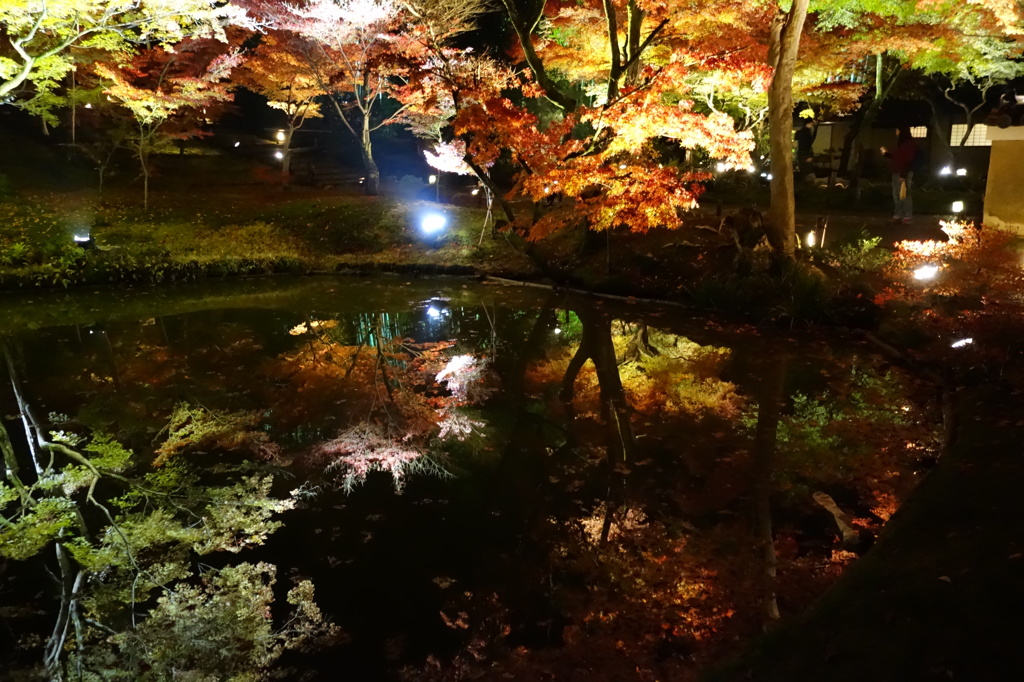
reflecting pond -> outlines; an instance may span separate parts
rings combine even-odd
[[[291,679],[666,679],[687,679],[777,618],[806,608],[872,540],[938,451],[932,396],[857,340],[724,325],[679,308],[637,305],[455,280],[317,278],[211,284],[151,291],[9,296],[2,304],[4,383],[0,396],[5,473],[0,489],[1,666],[76,679],[257,679],[268,672]]]

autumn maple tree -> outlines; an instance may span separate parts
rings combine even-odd
[[[105,63],[96,65],[96,72],[110,82],[105,92],[124,107],[134,118],[137,130],[130,144],[142,169],[144,206],[148,207],[150,178],[152,171],[150,158],[162,136],[184,139],[202,134],[201,125],[208,117],[208,108],[231,99],[227,79],[240,57],[236,51],[225,52],[221,43],[208,40],[190,40],[178,44],[173,51],[155,48],[138,53],[130,63],[119,67]]]
[[[451,36],[467,29],[482,6],[479,2],[460,3],[448,0],[308,0],[292,5],[260,0],[248,0],[245,4],[269,25],[293,36],[309,78],[324,92],[330,95],[330,102],[343,124],[358,142],[365,171],[364,189],[370,194],[377,194],[380,176],[373,152],[373,133],[385,126],[402,122],[405,107],[391,98],[395,91],[405,85],[410,70],[419,68],[427,52],[427,45],[438,47]]]
[[[73,68],[75,60],[70,51],[72,47],[99,51],[108,54],[122,53],[139,44],[172,44],[190,36],[224,39],[224,27],[230,24],[249,25],[244,12],[234,5],[213,0],[37,0],[28,2],[0,2],[0,26],[4,37],[0,45],[0,104],[17,100],[22,101],[50,95]]]
[[[685,74],[704,68],[720,57],[688,51],[670,41],[671,7],[655,6],[642,8],[634,2],[566,4],[548,3],[529,8],[508,0],[503,5],[518,39],[518,53],[529,69],[519,87],[526,99],[514,101],[499,92],[484,92],[461,106],[453,122],[454,133],[466,143],[469,157],[478,165],[507,157],[519,171],[513,195],[528,198],[538,207],[534,214],[514,210],[510,202],[502,204],[508,219],[533,240],[570,226],[601,230],[622,226],[638,231],[681,225],[681,212],[694,206],[707,175],[659,152],[656,141],[663,140],[685,150],[698,148],[739,168],[749,165],[750,133],[736,131],[730,118],[722,113],[697,113],[688,101],[679,97]],[[587,45],[575,45],[577,37]]]
[[[284,114],[284,137],[280,145],[283,158],[281,163],[282,181],[286,186],[289,180],[294,136],[309,118],[322,118],[320,97],[326,94],[318,78],[311,72],[307,58],[309,46],[300,38],[286,31],[266,30],[260,38],[259,45],[246,55],[241,67],[235,74],[233,81],[266,98],[268,106]]]

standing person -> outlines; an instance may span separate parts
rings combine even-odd
[[[891,173],[894,208],[893,222],[910,223],[912,218],[912,199],[911,192],[914,166],[918,156],[919,150],[917,143],[913,138],[909,127],[901,126],[898,130],[897,143],[896,148],[890,152],[884,146],[880,148],[883,155],[888,158]]]
[[[813,120],[809,120],[795,133],[795,139],[797,143],[797,162],[798,173],[801,178],[805,178],[814,172],[813,161],[813,144],[815,136],[815,124]]]

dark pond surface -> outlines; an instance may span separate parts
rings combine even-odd
[[[141,292],[8,297],[0,306],[5,364],[0,409],[12,446],[3,492],[0,661],[9,671],[30,669],[45,658],[72,673],[123,670],[125,678],[169,679],[185,669],[221,679],[266,665],[293,679],[458,679],[461,674],[526,679],[683,679],[758,631],[778,610],[783,616],[804,609],[870,542],[936,451],[930,398],[861,343],[724,326],[676,308],[645,307],[453,280],[325,278],[244,282]],[[286,591],[305,578],[315,584],[315,602],[341,632],[321,636],[318,644],[267,653],[269,608],[283,637],[301,629],[287,616]],[[213,587],[226,567],[262,562],[276,566],[277,584],[234,582],[234,597]],[[254,623],[234,614],[239,597],[258,605]],[[67,447],[95,461],[92,472],[68,459]],[[26,431],[39,434],[35,471]],[[24,495],[12,481],[15,462]]]

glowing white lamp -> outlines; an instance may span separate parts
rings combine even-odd
[[[421,230],[424,235],[434,235],[444,230],[448,221],[444,215],[437,213],[427,213],[421,220]]]
[[[973,344],[973,338],[969,337],[955,341],[951,344],[951,348],[961,348]]]
[[[85,243],[90,241],[91,237],[88,233],[84,234],[80,234],[76,233],[73,237],[73,240],[77,243]]]
[[[430,174],[428,178],[428,183],[432,185],[437,183],[437,175],[433,174]]]
[[[940,170],[939,174],[945,176],[951,175],[953,172],[952,168],[949,166],[945,166]]]
[[[807,247],[814,247],[816,244],[816,234],[813,230],[807,233],[805,240]]]
[[[956,171],[956,175],[962,177],[966,176],[967,174],[967,169],[965,168],[958,168]]]
[[[284,158],[284,153],[281,151],[276,151],[274,155],[276,159],[280,160]]]
[[[238,141],[237,140],[234,144],[235,149],[236,148],[240,146],[240,142]]]
[[[562,330],[560,329],[562,328],[556,327],[553,331],[555,335],[561,334]]]
[[[963,201],[954,201],[951,206],[952,213],[960,213],[964,211],[965,205]]]
[[[285,138],[285,131],[281,130],[279,130],[276,134],[276,139],[280,142],[284,142]]]
[[[428,307],[426,312],[428,317],[435,320],[440,318],[442,313],[439,309],[433,306]]]
[[[716,164],[716,171],[720,173],[724,172],[728,169],[727,168],[726,164],[724,162],[720,162]]]
[[[914,271],[914,277],[916,280],[923,281],[934,279],[938,273],[939,269],[939,265],[929,264],[930,265],[925,265],[918,268]]]
[[[84,106],[84,108],[88,109],[92,109],[92,104],[90,103],[86,103]]]
[[[479,194],[480,190],[479,188],[475,188],[471,191],[471,195],[473,196],[477,196]]]

